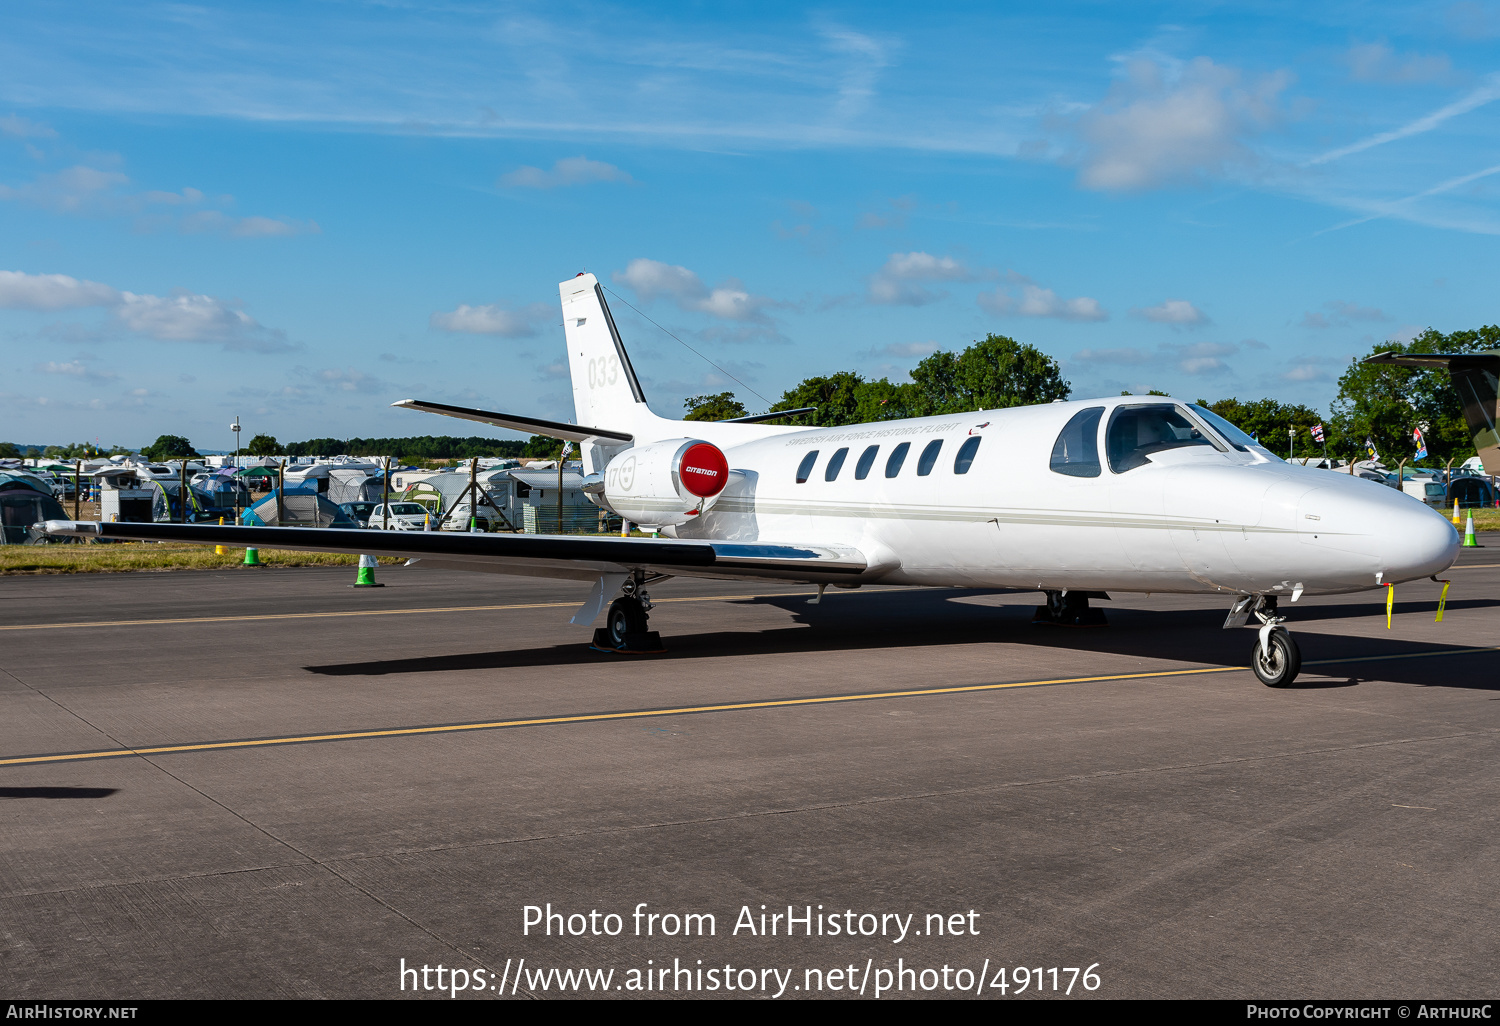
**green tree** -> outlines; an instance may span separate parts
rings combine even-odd
[[[873,381],[865,381],[856,386],[854,394],[855,401],[854,422],[867,422],[900,419],[921,415],[917,412],[921,407],[921,392],[917,385],[912,383],[892,383],[886,377]]]
[[[1475,454],[1458,394],[1446,370],[1364,364],[1357,358],[1339,380],[1339,392],[1332,404],[1332,421],[1337,433],[1336,447],[1341,455],[1362,454],[1365,438],[1371,439],[1385,462],[1392,464],[1414,452],[1412,429],[1423,420],[1432,428],[1425,434],[1431,462],[1444,463],[1449,459],[1461,460]],[[1413,353],[1458,353],[1500,349],[1500,326],[1492,325],[1445,334],[1429,328],[1409,343],[1385,342],[1375,346],[1369,356],[1384,352]]]
[[[684,404],[688,412],[683,418],[687,421],[715,421],[728,420],[746,416],[748,412],[744,405],[737,400],[733,392],[726,391],[718,394],[693,396],[685,400]]]
[[[0,442],[0,458],[10,458],[17,459],[21,458],[21,451],[14,443],[8,442]]]
[[[958,354],[940,351],[921,361],[911,374],[921,396],[920,409],[926,416],[1045,403],[1069,397],[1070,384],[1062,379],[1057,361],[1035,348],[1005,336],[990,334],[984,340],[976,342]]]
[[[197,458],[200,454],[194,450],[187,438],[173,435],[161,435],[150,445],[142,450],[141,454],[150,460],[157,461]]]
[[[274,436],[263,434],[258,434],[251,439],[245,451],[250,455],[258,457],[281,455],[281,448]]]
[[[782,399],[771,407],[771,411],[816,407],[816,412],[802,417],[800,422],[809,426],[833,426],[858,422],[859,404],[857,390],[864,382],[863,376],[851,371],[841,371],[828,376],[810,377],[784,393]]]
[[[537,459],[556,459],[560,455],[563,442],[550,436],[540,435],[533,435],[527,442],[521,455],[526,458]]]
[[[1285,404],[1270,398],[1251,401],[1242,401],[1235,398],[1226,398],[1213,403],[1200,399],[1196,403],[1207,408],[1254,437],[1266,448],[1279,455],[1288,453],[1289,428],[1297,428],[1295,456],[1317,456],[1322,454],[1322,447],[1311,438],[1311,427],[1324,420],[1315,409],[1296,404]]]

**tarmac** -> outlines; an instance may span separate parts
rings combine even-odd
[[[1116,594],[1103,629],[1032,625],[1038,594],[938,589],[833,589],[815,606],[808,586],[675,580],[651,588],[666,656],[623,658],[589,651],[589,632],[566,623],[587,589],[575,583],[383,566],[380,589],[352,589],[354,567],[0,578],[0,999],[290,998],[494,999],[559,996],[876,997],[1030,998],[1077,997],[1482,998],[1500,984],[1500,853],[1494,845],[1500,703],[1500,535],[1486,535],[1455,567],[1443,623],[1434,622],[1439,585],[1401,584],[1388,630],[1383,593],[1315,599],[1284,606],[1305,662],[1297,687],[1268,690],[1246,668],[1255,633],[1221,630],[1227,600]]]

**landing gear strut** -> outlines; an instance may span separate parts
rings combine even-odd
[[[1259,680],[1268,687],[1285,688],[1292,684],[1300,671],[1301,661],[1300,649],[1290,633],[1281,625],[1286,618],[1277,615],[1277,597],[1273,595],[1244,596],[1237,600],[1226,620],[1225,627],[1246,626],[1251,616],[1259,621],[1257,640],[1251,654],[1251,668]]]
[[[1043,623],[1067,626],[1106,626],[1107,622],[1104,611],[1089,607],[1089,598],[1109,599],[1105,592],[1073,591],[1059,591],[1045,591],[1046,605],[1036,607],[1033,623]]]
[[[658,654],[665,651],[658,632],[648,631],[648,613],[653,605],[644,587],[645,581],[644,575],[638,572],[626,581],[622,588],[623,594],[610,605],[606,618],[606,626],[595,630],[591,647],[596,650],[618,654]]]

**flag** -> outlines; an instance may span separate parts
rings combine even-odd
[[[1324,438],[1323,425],[1320,423],[1314,425],[1311,429],[1311,433],[1314,441],[1320,443],[1324,442]]]
[[[1422,432],[1420,428],[1415,428],[1413,432],[1413,438],[1417,451],[1414,458],[1419,459],[1427,458],[1428,452]]]
[[[1373,461],[1378,461],[1379,457],[1377,451],[1371,438],[1367,437],[1365,446],[1369,459]]]

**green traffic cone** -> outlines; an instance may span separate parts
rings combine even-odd
[[[1479,547],[1475,531],[1472,513],[1470,513],[1467,518],[1466,528],[1464,538],[1462,544],[1463,547]]]
[[[375,557],[368,555],[360,555],[359,564],[356,583],[350,587],[360,588],[365,587],[383,587],[384,585],[376,582],[374,578],[374,570],[377,563]]]
[[[247,566],[265,566],[258,558],[258,549],[254,548],[247,548],[245,551],[245,557],[242,565]]]

